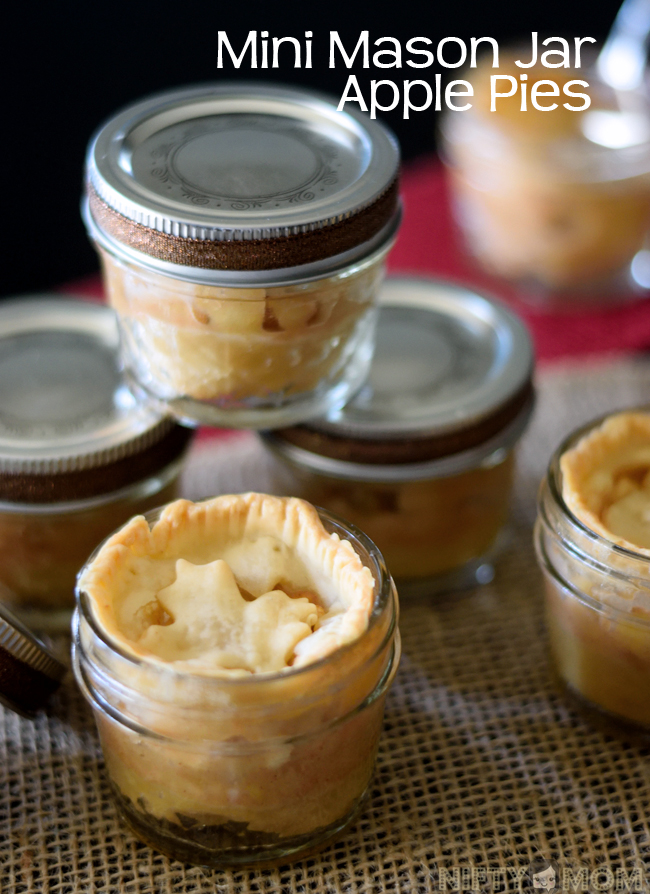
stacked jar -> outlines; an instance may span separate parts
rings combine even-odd
[[[85,221],[100,253],[108,298],[119,319],[126,376],[135,392],[186,422],[245,428],[273,427],[303,420],[343,405],[365,381],[373,348],[376,298],[386,255],[394,239],[400,219],[397,188],[399,156],[396,140],[382,125],[354,112],[339,113],[331,102],[312,93],[259,85],[221,84],[176,91],[147,99],[115,116],[100,129],[88,149]]]

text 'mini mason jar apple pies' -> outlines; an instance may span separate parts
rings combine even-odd
[[[85,221],[100,254],[108,297],[120,320],[125,371],[134,389],[186,421],[233,427],[270,427],[297,422],[342,404],[360,387],[367,373],[374,339],[375,300],[386,257],[400,221],[397,187],[399,156],[396,140],[386,128],[358,112],[339,112],[329,99],[304,91],[259,84],[223,83],[178,90],[148,98],[116,114],[98,130],[87,151]]]
[[[529,335],[517,318],[495,302],[469,290],[433,279],[388,279],[381,292],[377,342],[368,383],[346,407],[328,417],[262,434],[264,442],[277,458],[277,490],[299,495],[344,517],[360,527],[380,546],[402,595],[440,592],[490,580],[494,570],[491,564],[499,534],[507,518],[514,470],[514,449],[529,419],[533,402],[532,382],[533,356]]]
[[[69,628],[76,575],[98,542],[133,515],[175,498],[182,459],[193,432],[136,401],[121,379],[118,361],[118,331],[114,315],[108,308],[76,300],[49,296],[7,301],[0,306],[0,599],[34,627]]]
[[[629,297],[647,287],[647,237],[650,224],[650,110],[646,96],[630,91],[618,94],[601,83],[593,69],[517,68],[514,53],[501,54],[498,72],[485,63],[467,75],[474,87],[471,110],[447,115],[442,129],[455,213],[472,253],[486,270],[516,283],[522,296],[541,305],[568,308]],[[497,97],[491,107],[491,76],[501,76],[498,91],[508,93],[512,77],[519,87],[511,97]],[[590,97],[590,107],[580,111],[585,99],[567,96],[565,89]],[[527,90],[526,106],[522,111],[522,90]],[[569,83],[577,79],[588,82],[588,87]]]
[[[378,549],[360,530],[298,499],[241,493],[195,504],[182,500],[130,522],[99,547],[80,575],[74,630],[73,661],[77,680],[94,711],[113,792],[120,813],[137,836],[155,848],[183,861],[216,866],[284,859],[314,849],[342,831],[354,818],[372,776],[387,691],[399,662],[396,591]]]
[[[539,561],[544,573],[549,644],[555,673],[569,697],[594,720],[634,738],[650,737],[650,409],[642,408],[613,414],[588,425],[570,435],[554,455],[541,488],[535,538]]]

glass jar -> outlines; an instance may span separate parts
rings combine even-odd
[[[331,510],[354,523],[380,544],[389,569],[398,582],[402,597],[433,594],[467,587],[492,580],[498,537],[508,518],[514,475],[514,447],[525,427],[530,411],[529,406],[503,437],[490,445],[485,453],[459,457],[457,468],[467,465],[466,470],[454,473],[444,461],[390,467],[379,470],[364,464],[344,463],[337,468],[334,461],[327,475],[305,467],[297,451],[281,447],[272,433],[264,434],[264,441],[283,464],[290,477],[280,473],[285,491]]]
[[[77,574],[99,541],[130,518],[176,498],[179,493],[179,477],[183,462],[180,458],[158,471],[127,487],[101,496],[72,501],[65,500],[48,503],[32,503],[13,501],[0,501],[0,600],[11,607],[33,628],[55,630],[68,629],[74,602],[74,587]]]
[[[73,662],[77,680],[94,711],[113,793],[122,818],[138,837],[156,849],[183,861],[215,866],[245,864],[295,857],[323,844],[351,823],[370,784],[383,717],[385,696],[398,665],[400,650],[395,589],[379,551],[363,533],[327,512],[318,513],[326,531],[350,542],[374,580],[374,603],[366,631],[359,638],[311,664],[277,673],[254,674],[236,678],[202,675],[129,654],[115,644],[98,621],[87,595],[81,590],[74,622]],[[146,515],[151,527],[160,516],[158,512]]]
[[[107,295],[121,322],[123,363],[132,388],[183,420],[214,425],[253,428],[289,424],[343,405],[365,380],[373,348],[376,294],[400,219],[397,194],[398,150],[393,136],[381,125],[357,113],[339,113],[330,102],[310,93],[262,85],[222,84],[170,92],[144,101],[120,113],[103,126],[90,144],[87,160],[88,195],[83,210],[89,232],[100,252]]]
[[[497,304],[477,294],[441,281],[389,278],[381,292],[377,344],[368,384],[357,397],[334,417],[262,434],[262,440],[276,458],[276,488],[338,513],[368,533],[380,547],[403,596],[442,592],[492,580],[492,561],[508,512],[514,472],[514,450],[532,412],[532,351],[526,332],[516,319]]]
[[[384,274],[386,249],[346,268],[331,277],[305,283],[263,288],[234,288],[187,283],[143,269],[100,250],[107,294],[120,320],[125,374],[134,392],[183,418],[221,425],[257,426],[289,421],[344,403],[366,378],[374,343],[376,296]]]
[[[629,738],[648,740],[650,727],[650,555],[621,546],[588,527],[570,509],[563,494],[562,457],[602,424],[602,418],[571,434],[554,454],[540,490],[535,536],[537,558],[544,574],[546,615],[551,659],[554,672],[569,700],[598,725]]]
[[[500,91],[510,90],[504,76],[515,78],[518,88],[512,98],[495,98],[494,111],[490,111],[490,69],[481,66],[469,77],[476,88],[472,108],[461,114],[448,114],[443,125],[444,147],[455,215],[472,253],[487,271],[516,283],[518,296],[539,305],[565,309],[625,299],[648,288],[646,242],[650,220],[650,111],[645,97],[627,90],[623,99],[600,83],[594,71],[557,72],[540,66],[527,70],[527,82],[520,82],[521,70],[514,67],[512,52],[500,61]],[[558,105],[547,112],[534,108],[530,97],[533,86],[543,79],[542,91],[557,85],[558,95],[539,100],[541,106]],[[591,96],[591,106],[577,113],[564,107],[564,102],[580,109],[585,100],[562,92],[571,81],[570,92]],[[521,90],[529,89],[525,111],[521,109]]]
[[[192,433],[136,402],[121,381],[117,356],[118,331],[110,309],[56,296],[4,302],[0,310],[0,598],[33,628],[68,629],[73,606],[75,577],[97,542],[129,518],[175,497],[183,457]]]

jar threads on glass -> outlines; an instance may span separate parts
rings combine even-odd
[[[384,257],[394,240],[400,217],[397,189],[399,156],[396,140],[381,124],[355,112],[339,113],[330,101],[312,93],[267,85],[223,83],[179,90],[149,98],[121,112],[104,124],[92,141],[87,154],[87,194],[83,215],[101,256],[108,297],[120,320],[124,369],[134,390],[184,420],[222,426],[256,428],[291,424],[343,405],[365,381],[374,340],[376,294],[382,277]]]

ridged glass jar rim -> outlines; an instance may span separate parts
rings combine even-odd
[[[574,560],[597,574],[635,585],[641,590],[647,590],[650,598],[650,556],[618,545],[589,528],[570,509],[562,494],[562,477],[560,465],[562,456],[587,434],[614,414],[608,412],[585,424],[569,434],[552,455],[547,472],[541,483],[538,498],[538,514],[534,534],[535,547],[541,567],[557,583],[588,607],[610,618],[623,620],[650,632],[650,617],[645,618],[594,598],[578,588],[559,573],[548,554],[544,541],[545,533],[559,539],[566,554]],[[602,556],[610,555],[621,562],[638,566],[637,573],[632,573],[605,563]],[[650,412],[650,406],[630,407],[630,412]],[[559,530],[552,514],[558,519],[563,530]],[[579,545],[579,541],[589,545],[589,551]]]
[[[335,533],[360,548],[364,558],[368,558],[376,589],[374,601],[367,629],[360,637],[318,660],[298,668],[291,668],[283,672],[252,674],[248,677],[223,677],[203,673],[175,670],[159,659],[136,655],[128,651],[104,631],[94,615],[89,597],[77,585],[76,594],[77,604],[73,618],[73,655],[77,677],[83,688],[87,688],[81,673],[83,647],[81,632],[82,627],[89,631],[94,641],[125,669],[141,669],[146,673],[164,675],[172,687],[175,681],[189,680],[203,686],[225,691],[245,691],[247,687],[278,683],[287,680],[306,679],[352,653],[365,638],[384,620],[385,612],[390,611],[390,617],[385,633],[373,654],[367,657],[366,662],[370,663],[387,647],[397,630],[398,611],[395,587],[382,555],[374,543],[357,527],[333,513],[316,506],[322,524],[329,533]],[[134,695],[140,692],[112,673],[111,683]],[[164,507],[143,514],[150,526],[157,521]],[[95,550],[79,573],[79,579],[110,537],[108,537]],[[174,711],[183,709],[174,705]]]

